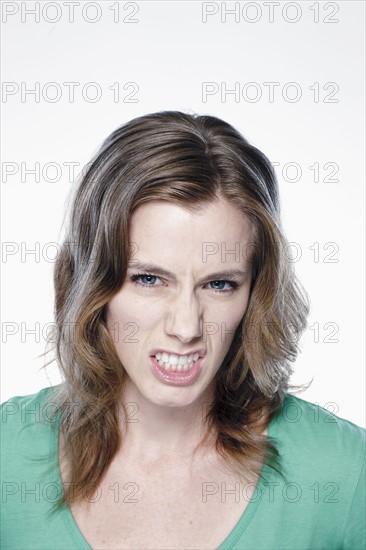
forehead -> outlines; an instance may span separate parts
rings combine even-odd
[[[236,207],[227,201],[221,200],[204,205],[199,211],[191,212],[182,206],[165,201],[155,200],[138,207],[132,214],[130,228],[130,242],[134,242],[134,248],[137,253],[137,258],[161,259],[163,262],[173,258],[200,260],[204,250],[219,251],[223,248],[234,251],[238,247],[244,247],[253,241],[252,234],[252,227],[249,218]],[[208,254],[207,259],[212,258],[215,254]]]

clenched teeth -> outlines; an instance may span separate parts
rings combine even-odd
[[[169,371],[187,371],[191,369],[199,357],[198,353],[183,356],[179,356],[174,354],[169,354],[164,352],[162,353],[157,353],[156,358],[160,366]]]

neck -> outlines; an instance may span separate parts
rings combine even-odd
[[[179,458],[179,463],[189,462],[193,455],[193,451],[202,440],[207,431],[207,427],[204,421],[208,406],[212,403],[213,395],[213,387],[209,388],[197,401],[186,406],[179,407],[156,404],[145,398],[131,382],[127,381],[122,394],[121,400],[127,408],[127,418],[121,413],[120,418],[120,428],[123,435],[122,446],[123,454],[140,461],[153,462],[162,460],[166,462],[170,460],[175,461]],[[210,435],[210,448],[212,448],[213,439]]]

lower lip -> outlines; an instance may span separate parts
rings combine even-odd
[[[188,385],[194,383],[198,378],[200,374],[201,370],[201,365],[203,361],[204,357],[201,357],[196,361],[194,366],[190,370],[186,371],[168,371],[161,367],[160,366],[155,356],[151,356],[152,366],[152,370],[154,374],[159,380],[168,384],[179,385]]]

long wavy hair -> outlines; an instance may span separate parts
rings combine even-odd
[[[281,406],[289,389],[302,390],[304,386],[290,386],[289,381],[299,349],[299,339],[307,324],[309,301],[307,293],[297,279],[286,251],[287,242],[281,227],[278,186],[272,166],[267,157],[229,124],[216,117],[172,111],[163,111],[135,118],[115,130],[102,144],[82,175],[73,196],[65,238],[54,269],[55,303],[55,356],[63,381],[56,396],[51,396],[60,421],[69,470],[68,483],[56,505],[91,499],[121,444],[118,416],[121,405],[127,417],[125,405],[120,403],[121,393],[127,374],[118,356],[106,323],[105,306],[122,286],[131,252],[129,233],[131,215],[138,206],[154,200],[164,200],[195,211],[216,200],[226,200],[248,217],[253,228],[252,279],[247,309],[236,330],[232,344],[214,379],[214,397],[204,416],[208,434],[215,433],[216,451],[239,473],[261,475],[262,461],[281,474],[280,456],[275,444],[253,428],[264,415],[269,419]]]

